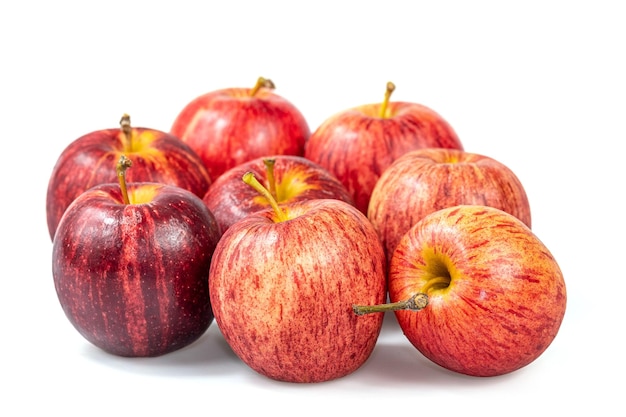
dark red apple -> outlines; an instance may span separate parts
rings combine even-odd
[[[388,83],[384,102],[362,105],[339,112],[325,120],[311,135],[305,146],[304,156],[322,166],[338,178],[350,192],[358,209],[366,214],[372,190],[383,171],[396,159],[408,151],[429,147],[437,147],[463,149],[461,142],[451,126],[442,116],[426,106],[411,102],[389,102],[390,96],[395,87],[392,83]]]
[[[422,218],[403,236],[393,254],[389,267],[389,295],[391,304],[372,307],[354,306],[357,314],[398,309],[395,313],[400,326],[408,340],[427,358],[447,369],[472,376],[488,377],[510,373],[528,365],[540,357],[556,337],[565,314],[567,299],[565,282],[557,261],[538,237],[517,217],[496,208],[477,205],[460,205],[439,210]]]
[[[67,146],[58,159],[49,179],[46,204],[47,220],[50,237],[53,238],[61,217],[71,202],[83,192],[95,185],[106,183],[117,183],[117,179],[115,166],[121,155],[125,155],[133,160],[133,169],[128,174],[128,182],[156,182],[178,186],[188,190],[202,199],[210,184],[210,177],[200,158],[189,146],[173,135],[155,129],[130,126],[130,116],[124,115],[121,120],[119,128],[106,129],[93,131],[75,140]]]
[[[276,201],[281,205],[311,199],[338,199],[353,205],[352,198],[343,185],[331,174],[325,169],[303,157],[291,155],[275,155],[256,159],[244,163],[225,172],[213,182],[203,199],[207,206],[216,218],[223,233],[233,224],[250,213],[270,208],[269,202],[255,190],[242,181],[242,176],[247,172],[253,172],[258,180],[271,190]]]
[[[252,369],[270,378],[290,382],[323,382],[348,375],[364,364],[373,351],[382,326],[382,316],[356,317],[352,311],[352,303],[382,303],[386,298],[386,265],[383,249],[368,219],[352,205],[337,199],[314,199],[279,206],[273,201],[273,208],[250,214],[231,226],[223,235],[216,248],[210,270],[209,287],[216,323],[233,351]]]
[[[255,158],[274,154],[303,155],[305,141],[310,137],[310,129],[304,116],[294,105],[283,97],[273,92],[274,86],[271,80],[260,77],[254,88],[228,88],[216,90],[199,96],[188,103],[176,117],[170,132],[184,141],[201,157],[213,180],[229,169]]]
[[[512,170],[502,163],[487,156],[456,149],[426,148],[409,152],[395,160],[382,174],[372,192],[368,210],[368,217],[378,232],[389,259],[398,242],[410,227],[426,215],[443,208],[464,204],[486,205],[501,209],[519,218],[529,227],[531,226],[531,210],[526,192],[521,182]]]
[[[83,337],[96,346],[115,355],[133,357],[158,356],[177,350],[190,344],[201,336],[213,321],[208,289],[208,273],[213,252],[221,234],[215,219],[199,197],[189,191],[175,186],[157,183],[129,183],[127,187],[114,184],[102,184],[93,187],[74,199],[61,219],[53,241],[52,268],[55,287],[59,301],[68,319]]]

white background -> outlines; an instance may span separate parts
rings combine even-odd
[[[387,413],[422,416],[462,414],[489,416],[566,415],[570,412],[600,416],[624,415],[624,251],[624,146],[626,16],[619,1],[343,1],[287,2],[271,1],[70,2],[58,1],[3,2],[0,8],[0,119],[2,123],[2,235],[0,299],[1,368],[0,415],[50,415],[258,415],[377,415]],[[505,376],[483,379],[455,375],[427,362],[407,342],[389,315],[373,356],[358,372],[333,382],[304,385],[275,382],[251,371],[230,352],[214,323],[197,343],[173,354],[151,359],[124,359],[105,354],[83,340],[65,318],[56,298],[51,275],[51,247],[45,219],[45,196],[48,178],[59,154],[71,141],[93,130],[117,126],[122,113],[130,113],[133,125],[168,130],[179,110],[198,94],[225,87],[249,87],[260,75],[273,79],[279,93],[300,108],[313,130],[328,116],[345,108],[381,100],[387,80],[397,84],[392,100],[415,101],[435,109],[453,125],[468,150],[492,156],[512,168],[526,187],[533,212],[533,228],[561,264],[568,290],[568,309],[559,334],[547,351],[528,367]]]

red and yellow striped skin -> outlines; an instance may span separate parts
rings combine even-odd
[[[526,192],[521,182],[512,170],[500,162],[489,157],[456,149],[434,148],[426,148],[408,152],[399,158],[382,174],[373,190],[368,210],[368,217],[378,232],[389,258],[402,236],[418,221],[426,215],[443,208],[464,204],[474,204],[495,207],[515,216],[531,228],[531,210]]]
[[[396,159],[408,151],[429,147],[437,147],[463,149],[461,142],[451,126],[440,115],[429,108],[416,103],[398,102],[390,102],[387,109],[387,116],[384,118],[379,116],[380,104],[369,104],[337,113],[326,120],[312,133],[305,147],[304,156],[328,170],[340,180],[351,194],[358,209],[366,214],[372,190],[381,174]]]
[[[396,311],[396,317],[407,338],[426,357],[447,369],[472,376],[494,376],[509,373],[529,364],[542,354],[556,336],[564,316],[566,307],[566,288],[561,270],[551,253],[526,225],[512,215],[491,207],[477,206],[458,206],[440,210],[427,216],[410,229],[400,242],[390,262],[389,293],[392,302],[407,299],[417,292],[425,292],[429,298],[429,304],[421,311]],[[450,280],[448,287],[424,290],[431,279],[447,276]]]
[[[266,167],[264,163],[265,157],[261,157],[230,169],[215,180],[209,188],[203,199],[207,206],[215,216],[223,233],[233,224],[250,213],[270,208],[270,204],[264,196],[242,181],[243,175],[249,171],[254,173],[256,178],[269,189]],[[275,155],[266,157],[274,160],[274,176],[276,184],[276,201],[282,205],[310,199],[325,199],[334,198],[354,205],[352,198],[341,182],[323,168],[303,157],[292,155]]]
[[[202,199],[211,182],[208,172],[198,155],[186,144],[176,137],[164,132],[147,128],[133,127],[130,142],[121,128],[99,130],[87,134],[77,139],[68,145],[59,157],[51,174],[48,185],[46,205],[49,232],[52,239],[61,217],[71,202],[83,192],[96,185],[107,183],[118,183],[116,166],[122,154],[126,155],[132,162],[132,167],[126,171],[127,182],[155,182],[179,186],[190,191]]]
[[[216,322],[233,351],[249,366],[260,374],[276,380],[305,383],[327,381],[348,375],[361,366],[371,354],[381,329],[383,316],[379,314],[359,317],[353,313],[352,304],[384,303],[386,296],[386,266],[383,249],[366,217],[352,206],[340,200],[328,199],[299,202],[284,206],[290,220],[278,222],[273,211],[267,210],[248,215],[226,231],[217,246],[211,267],[209,285]]]
[[[200,156],[209,172],[212,181],[229,169],[255,158],[274,154],[303,155],[305,142],[310,135],[310,130],[305,118],[292,103],[268,89],[262,88],[252,97],[250,88],[227,88],[210,92],[197,97],[187,104],[176,118],[170,130],[172,134],[180,138],[186,143]]]

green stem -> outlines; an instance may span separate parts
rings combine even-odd
[[[403,310],[418,311],[426,307],[428,303],[428,296],[423,293],[417,293],[407,300],[391,303],[372,305],[353,305],[352,307],[355,314],[360,316],[361,315],[373,313],[393,311]]]
[[[126,170],[132,166],[132,161],[124,155],[122,155],[119,160],[116,166],[116,170],[121,190],[122,197],[124,204],[130,204],[130,202],[127,189],[126,178],[125,179]]]
[[[274,175],[274,171],[275,159],[268,158],[263,161],[265,165],[266,169],[266,174],[269,187],[269,191],[274,199],[278,200],[276,190],[276,184]]]
[[[280,222],[284,221],[289,220],[287,215],[279,206],[275,198],[271,194],[256,178],[253,172],[247,172],[243,175],[242,179],[245,183],[249,185],[266,198],[269,203],[273,209]]]
[[[392,93],[395,89],[395,85],[391,82],[388,82],[386,86],[386,90],[383,102],[382,102],[379,115],[382,118],[387,118],[387,110],[390,99]]]
[[[254,87],[250,90],[249,95],[253,98],[261,88],[275,89],[275,86],[273,82],[269,79],[267,79],[263,77],[259,77]]]

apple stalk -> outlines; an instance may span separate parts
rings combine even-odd
[[[248,171],[243,175],[242,180],[253,188],[263,196],[265,197],[274,211],[277,217],[279,222],[289,220],[289,218],[285,212],[280,208],[276,200],[272,195],[256,178],[253,172]]]
[[[130,204],[127,187],[125,175],[126,175],[126,170],[132,166],[132,161],[124,155],[122,155],[119,160],[116,166],[116,170],[118,178],[121,191],[122,197],[124,204]]]
[[[254,97],[258,91],[262,88],[275,89],[275,85],[274,84],[270,79],[267,79],[263,77],[259,77],[255,85],[250,91],[249,93],[250,97]]]
[[[379,116],[384,119],[387,118],[387,110],[390,99],[392,93],[395,89],[395,85],[391,82],[387,82],[386,89],[384,99],[382,103],[381,104]]]
[[[416,311],[420,311],[428,305],[428,298],[427,294],[421,292],[415,294],[406,300],[390,303],[371,305],[353,305],[352,308],[355,314],[360,316],[363,315],[373,313],[403,310]]]
[[[274,171],[275,159],[268,158],[263,160],[263,162],[266,168],[266,173],[268,184],[269,191],[273,198],[277,199],[276,186]]]

